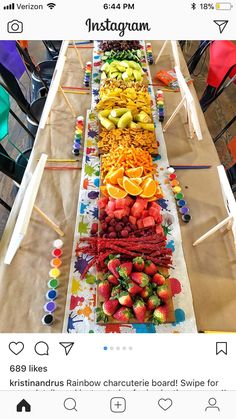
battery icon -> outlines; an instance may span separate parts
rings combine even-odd
[[[231,3],[227,2],[219,2],[221,3],[216,3],[216,10],[232,10],[230,9],[234,6]]]

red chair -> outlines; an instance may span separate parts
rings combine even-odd
[[[233,83],[236,83],[236,46],[230,41],[213,41],[210,46],[210,58],[208,75],[207,82],[207,86],[200,101],[203,112],[205,112],[213,101],[222,94],[225,89],[226,88]],[[227,83],[226,81],[229,76],[230,79]]]

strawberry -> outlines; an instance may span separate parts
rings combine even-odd
[[[141,292],[144,289],[142,288],[134,282],[132,281],[130,281],[126,286],[128,292],[132,295],[136,295],[136,294]]]
[[[131,274],[133,266],[132,262],[125,262],[123,263],[119,266],[118,266],[117,270],[119,274],[119,276],[125,279],[127,279],[127,277]]]
[[[96,315],[97,319],[96,317],[97,322],[107,323],[108,321],[108,317],[104,312],[102,308],[96,308]]]
[[[161,302],[157,295],[153,295],[150,297],[149,298],[147,302],[147,309],[151,311],[152,311],[157,307],[159,306]]]
[[[148,285],[144,287],[140,293],[140,296],[145,299],[146,298],[150,297],[153,293],[153,290],[150,284],[148,284]]]
[[[118,277],[117,279],[113,274],[109,273],[106,275],[106,279],[112,284],[115,285],[119,285]]]
[[[143,300],[141,299],[137,299],[134,304],[133,306],[133,310],[135,314],[135,316],[137,320],[143,323],[145,320],[146,313],[147,309]]]
[[[171,296],[169,289],[166,285],[164,285],[157,288],[157,293],[158,297],[165,301],[169,299]]]
[[[147,275],[151,275],[151,276],[157,273],[157,267],[152,261],[148,260],[146,261],[145,262],[145,266],[144,271]]]
[[[165,283],[165,277],[162,275],[158,273],[156,273],[152,278],[152,283],[155,283],[157,285],[164,285]]]
[[[154,323],[159,324],[165,323],[167,321],[168,313],[168,307],[165,305],[164,305],[156,308],[153,313],[153,319],[152,319]]]
[[[121,291],[122,293],[122,288],[119,284],[118,286],[113,287],[111,293],[111,297],[116,297]]]
[[[118,298],[119,303],[123,306],[130,307],[134,306],[133,305],[133,302],[131,297],[129,293],[126,291],[124,291],[120,293],[117,298]]]
[[[129,322],[129,321],[132,316],[132,312],[130,308],[125,307],[121,307],[121,308],[117,310],[113,316],[113,318],[117,320],[117,321],[124,322]]]
[[[120,266],[121,263],[119,259],[119,255],[113,256],[115,255],[110,254],[109,257],[109,259],[107,263],[107,266],[110,272],[117,278],[119,278],[119,273],[117,271],[117,267]]]
[[[111,284],[106,280],[102,281],[101,280],[98,284],[98,292],[100,296],[106,300],[108,300],[110,298],[111,294]]]
[[[137,258],[133,259],[133,266],[135,271],[142,272],[144,269],[144,265],[145,267],[144,261],[142,257],[135,257]]]
[[[144,274],[146,273],[140,272],[135,272],[131,273],[131,279],[135,282],[141,287],[143,288],[144,287],[148,284],[150,280],[148,276],[148,275]]]
[[[103,307],[103,312],[108,316],[112,316],[117,309],[119,305],[119,304],[118,300],[114,299],[110,299],[106,301],[103,304],[102,309]]]

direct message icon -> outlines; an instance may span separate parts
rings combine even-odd
[[[227,342],[216,342],[216,355],[223,354],[223,355],[227,355],[228,351],[227,344]]]
[[[169,398],[163,399],[165,398],[162,398],[158,400],[158,404],[161,409],[165,411],[166,411],[173,405],[173,401]]]

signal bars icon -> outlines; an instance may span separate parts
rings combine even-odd
[[[6,6],[4,6],[4,10],[14,10],[15,8],[15,3],[12,3]]]

